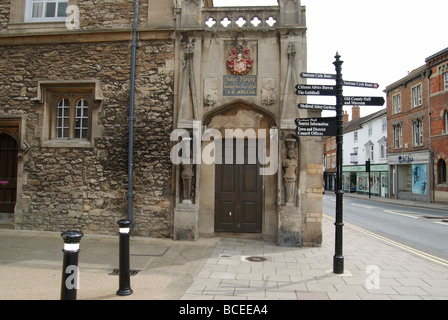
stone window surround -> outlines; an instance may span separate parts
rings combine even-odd
[[[19,32],[42,31],[56,31],[67,30],[65,21],[65,17],[62,22],[61,19],[54,21],[36,21],[38,22],[27,21],[27,6],[28,0],[12,0],[10,6],[10,18],[8,26],[8,30],[12,32]],[[77,5],[79,0],[68,0],[68,5]]]
[[[37,97],[31,100],[38,105],[36,112],[40,115],[40,121],[39,125],[40,131],[39,135],[41,139],[42,147],[60,147],[83,148],[93,147],[94,139],[100,136],[100,127],[98,124],[98,117],[101,110],[101,106],[104,99],[100,81],[98,80],[81,80],[79,81],[39,81],[37,89]],[[55,114],[52,111],[59,99],[52,99],[52,95],[59,97],[66,95],[75,95],[78,97],[85,96],[89,96],[89,106],[90,110],[89,125],[89,139],[56,139],[54,132],[56,124],[52,118]]]

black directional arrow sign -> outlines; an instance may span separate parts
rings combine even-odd
[[[309,104],[301,103],[296,106],[300,109],[317,110],[330,110],[334,111],[336,110],[336,106],[332,105],[311,104]]]
[[[336,75],[334,74],[315,73],[309,73],[303,72],[300,74],[301,78],[307,78],[324,79],[336,79]]]
[[[352,81],[343,81],[343,85],[346,86],[356,87],[369,88],[377,89],[379,88],[379,84],[375,83],[364,82]]]
[[[385,102],[385,101],[383,97],[362,97],[344,96],[343,98],[344,102],[344,105],[356,105],[363,106],[361,105],[368,106],[383,106]]]
[[[317,85],[296,85],[296,94],[299,95],[317,95],[328,96],[332,96],[336,95],[335,86]]]
[[[337,127],[336,126],[336,120],[333,116],[333,118],[300,118],[295,120],[296,127],[296,134],[299,136],[336,136]]]

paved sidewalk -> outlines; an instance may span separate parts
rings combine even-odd
[[[269,243],[253,240],[221,239],[212,254],[182,299],[280,299],[359,300],[448,299],[448,261],[435,262],[419,256],[417,251],[408,251],[384,240],[379,239],[355,227],[346,224],[344,228],[344,275],[333,274],[334,236],[334,221],[328,216],[324,216],[323,223],[324,242],[321,248],[282,248]],[[248,262],[245,257],[255,256],[267,258],[265,262]]]
[[[417,251],[396,245],[348,224],[344,225],[344,251],[345,271],[343,275],[332,274],[332,264],[334,252],[334,220],[324,214],[323,223],[324,246],[312,248],[283,248],[267,241],[223,238],[201,239],[193,242],[131,237],[131,269],[140,271],[131,278],[132,295],[123,297],[116,295],[119,277],[110,274],[118,265],[118,236],[85,235],[81,241],[79,258],[80,276],[79,300],[253,300],[303,300],[315,299],[324,300],[346,299],[355,300],[366,299],[377,300],[422,299],[448,299],[448,262],[443,260],[436,261],[420,256]],[[41,299],[59,299],[62,273],[62,239],[59,233],[15,230],[0,230],[0,300]],[[250,256],[254,262],[247,261]]]

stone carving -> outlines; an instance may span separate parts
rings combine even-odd
[[[275,84],[275,79],[273,78],[264,78],[262,82],[262,93],[261,91],[262,97],[262,101],[264,105],[271,105],[275,103],[276,103]]]
[[[215,106],[217,102],[218,96],[218,79],[216,78],[208,78],[204,79],[204,107],[206,108],[210,108]]]
[[[249,49],[245,49],[241,46],[237,46],[237,47],[230,50],[230,54],[226,60],[227,66],[234,75],[244,75],[248,73],[253,65],[253,60]]]
[[[295,145],[296,139],[286,139],[287,149],[287,158],[283,160],[284,176],[285,198],[286,204],[292,204],[294,203],[296,187],[296,182],[297,178],[296,171],[298,165],[298,161],[296,158],[296,154]]]
[[[181,170],[182,190],[183,190],[182,195],[182,203],[188,204],[192,204],[192,191],[193,169],[193,165],[191,161],[189,164],[182,163],[181,165],[182,171]]]

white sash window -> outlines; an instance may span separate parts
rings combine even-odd
[[[68,0],[27,0],[26,6],[25,19],[26,22],[44,22],[61,21],[65,21],[67,16],[66,10],[68,5]]]

